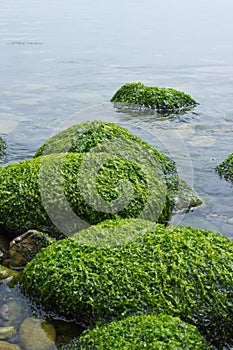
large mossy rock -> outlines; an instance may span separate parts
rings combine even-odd
[[[168,187],[172,191],[176,190],[179,182],[176,167],[174,161],[137,136],[131,133],[126,129],[112,123],[95,120],[74,125],[65,130],[58,133],[54,136],[46,140],[44,144],[39,147],[35,154],[35,158],[39,156],[55,153],[68,152],[76,152],[80,153],[93,152],[105,152],[111,155],[120,155],[124,158],[131,158],[134,151],[135,151],[138,157],[147,159],[152,157],[156,160],[163,170]]]
[[[136,145],[132,151],[132,160],[124,159],[117,155],[113,156],[103,152],[83,153],[67,153],[53,154],[0,167],[0,233],[13,238],[31,229],[36,229],[58,238],[62,235],[70,235],[91,224],[95,224],[106,219],[134,217],[144,218],[151,221],[164,223],[169,220],[172,210],[172,203],[160,165],[153,158],[143,159],[138,159]],[[130,144],[127,151],[130,155],[131,149]],[[141,149],[139,145],[139,153]]]
[[[195,229],[188,227],[165,228],[161,225],[157,225],[155,229],[150,229],[135,241],[129,243],[116,248],[104,249],[81,245],[73,239],[69,238],[57,242],[43,250],[26,266],[21,281],[22,290],[47,308],[69,318],[73,318],[88,325],[92,325],[102,321],[107,321],[140,312],[157,314],[164,313],[174,316],[179,316],[182,320],[197,326],[200,332],[220,349],[223,343],[233,343],[232,331],[233,315],[233,243],[219,234],[204,230]]]
[[[233,184],[233,152],[232,154],[228,156],[225,160],[216,167],[216,171],[223,177],[227,180],[231,181]]]
[[[149,230],[154,230],[157,224],[151,221],[138,219],[122,219],[120,218],[115,220],[107,220],[103,221],[96,225],[93,225],[88,228],[75,233],[72,237],[75,241],[82,245],[101,248],[105,248],[118,247],[124,245],[128,243],[136,240],[144,235]]]
[[[62,348],[62,350],[88,350],[92,349],[99,350],[109,349],[114,350],[140,350],[144,349],[151,350],[183,350],[187,349],[192,350],[205,350],[210,349],[206,342],[200,334],[196,327],[183,322],[180,319],[165,315],[141,315],[128,317],[120,321],[114,321],[107,325],[94,328],[94,329],[87,331],[78,339],[73,340],[69,345]]]
[[[137,105],[150,108],[155,109],[159,111],[175,111],[180,110],[186,108],[194,107],[197,103],[191,96],[183,92],[176,90],[172,88],[165,88],[145,86],[142,82],[135,82],[133,83],[128,83],[124,85],[116,91],[111,100],[111,102],[119,102],[124,104],[133,105]]]

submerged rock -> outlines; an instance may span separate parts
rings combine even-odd
[[[11,269],[5,266],[1,266],[0,264],[0,284],[3,283],[8,284],[9,287],[12,287],[19,281],[20,277],[20,273],[18,271],[14,271]]]
[[[50,350],[55,346],[56,333],[54,328],[51,324],[47,323],[43,320],[37,319],[31,317],[27,317],[22,323],[19,330],[19,334],[20,340],[25,350]]]
[[[16,332],[16,331],[15,327],[11,326],[7,326],[9,327],[0,327],[0,339],[7,339],[12,337]]]
[[[153,350],[157,349],[172,350],[182,349],[197,350],[205,350],[210,349],[206,342],[199,332],[196,327],[183,322],[177,317],[173,317],[162,314],[160,315],[147,315],[131,316],[119,321],[112,322],[104,326],[100,326],[85,332],[79,339],[75,339],[66,347],[62,348],[62,350],[68,349],[71,350],[79,350],[77,349],[88,350],[92,349],[99,350],[107,349],[116,350],[130,350],[147,349]]]
[[[41,232],[34,230],[30,230],[20,236],[19,236],[10,242],[9,251],[9,266],[14,269],[26,267],[24,266],[43,248],[54,242],[54,239],[52,239],[47,235]]]
[[[173,212],[174,213],[183,213],[187,212],[191,209],[201,205],[202,201],[198,196],[191,186],[187,184],[184,180],[180,179],[178,192],[175,198],[175,206]]]
[[[155,109],[159,111],[175,111],[182,110],[185,108],[191,108],[197,105],[197,102],[189,95],[177,90],[170,88],[151,87],[147,86],[140,82],[135,82],[133,83],[128,83],[119,88],[113,96],[110,102],[119,102],[124,104],[137,105],[150,108]]]
[[[21,348],[17,345],[9,343],[4,341],[0,341],[0,350],[21,350]]]
[[[233,314],[233,269],[233,243],[219,234],[210,231],[196,229],[188,227],[172,227],[165,228],[158,223],[154,229],[150,229],[134,241],[116,248],[102,249],[79,244],[72,238],[59,241],[41,251],[25,268],[21,281],[21,289],[48,309],[89,325],[93,325],[100,321],[107,321],[129,315],[136,312],[155,313],[166,313],[173,316],[180,316],[183,321],[196,325],[209,341],[221,349],[223,344],[233,344],[232,332]],[[101,227],[102,234],[108,234],[108,228]]]

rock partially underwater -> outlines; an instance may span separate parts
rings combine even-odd
[[[178,316],[184,321],[196,326],[209,342],[214,344],[221,350],[224,343],[233,344],[232,332],[233,314],[233,243],[219,234],[204,230],[195,229],[188,227],[165,228],[158,224],[155,229],[150,229],[135,240],[119,247],[102,249],[80,244],[71,238],[59,241],[41,251],[25,268],[21,281],[22,290],[48,309],[62,315],[92,326],[99,322],[110,321],[115,318],[119,319],[133,313],[164,313],[174,316]],[[103,234],[108,235],[108,227],[100,229]],[[126,226],[129,231],[131,226]]]
[[[127,159],[135,158],[136,155],[139,160],[145,157],[145,161],[154,158],[162,168],[168,188],[172,191],[177,190],[179,182],[175,162],[154,147],[137,136],[128,131],[128,130],[113,123],[95,120],[93,121],[85,122],[72,126],[65,130],[58,133],[54,136],[46,140],[45,143],[38,148],[35,154],[35,158],[39,156],[56,153],[69,152],[76,152],[80,153],[93,152],[97,153],[101,152],[105,152],[113,156],[117,155]],[[135,151],[135,156],[132,156]]]
[[[183,210],[188,211],[190,207],[189,195],[180,191],[182,181],[178,176],[174,161],[143,140],[121,127],[114,124],[100,121],[91,121],[72,126],[50,138],[37,150],[34,159],[0,167],[0,233],[12,238],[20,235],[31,229],[35,229],[59,238],[72,234],[92,224],[117,217],[128,218],[140,218],[156,222],[167,224],[170,219],[178,197],[182,197]],[[198,206],[201,201],[197,201]]]
[[[219,175],[223,177],[227,180],[232,182],[233,184],[233,153],[232,153],[221,163],[216,167],[216,171],[220,174]]]
[[[136,105],[149,108],[154,109],[161,112],[172,112],[187,109],[189,110],[198,104],[190,95],[172,88],[168,88],[154,87],[147,86],[140,82],[135,82],[133,83],[127,83],[117,90],[113,96],[110,102],[120,103],[130,105]]]
[[[6,154],[6,149],[7,149],[5,141],[0,137],[0,163],[2,162]]]
[[[76,153],[54,154],[20,162],[0,168],[0,233],[13,237],[23,233],[29,229],[36,229],[58,238],[60,234],[69,235],[78,231],[83,227],[111,218],[122,217],[141,217],[157,222],[168,222],[172,209],[168,191],[162,175],[162,171],[156,162],[152,159],[150,164],[144,164],[143,160],[139,163],[118,157],[109,156],[104,153],[88,153],[82,154]]]
[[[100,326],[86,332],[78,339],[74,339],[69,345],[62,348],[61,350],[88,350],[92,349],[99,350],[107,349],[116,350],[140,350],[144,349],[151,350],[159,349],[160,350],[175,350],[179,349],[183,350],[187,349],[192,350],[206,350],[210,349],[203,337],[200,334],[196,327],[183,322],[180,319],[165,315],[141,315],[128,317],[120,321],[116,321],[104,326]]]

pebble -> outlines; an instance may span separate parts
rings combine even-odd
[[[52,324],[49,324],[42,320],[31,317],[28,317],[21,323],[19,331],[19,335],[20,341],[22,345],[25,350],[50,350],[54,348],[55,344],[56,332]]]
[[[21,348],[17,345],[9,343],[4,341],[0,341],[0,350],[21,350]]]
[[[7,326],[9,327],[0,327],[0,339],[7,339],[12,337],[16,332],[16,331],[15,327],[11,326]]]

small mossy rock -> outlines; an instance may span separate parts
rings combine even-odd
[[[191,96],[185,93],[172,88],[166,88],[145,86],[142,82],[135,82],[133,83],[127,83],[119,88],[113,96],[110,102],[119,102],[125,104],[137,105],[158,110],[159,111],[173,111],[182,110],[186,108],[194,107],[197,103]]]
[[[55,240],[51,238],[46,234],[35,230],[30,230],[25,233],[11,241],[9,247],[9,266],[12,268],[23,268],[41,249],[55,242]]]
[[[115,220],[107,220],[100,223],[96,225],[92,225],[87,229],[82,230],[74,234],[72,237],[78,243],[83,245],[101,248],[105,248],[118,247],[124,245],[141,237],[149,230],[155,229],[156,223],[150,221],[137,219],[120,219]]]
[[[18,345],[10,343],[4,341],[0,341],[0,350],[21,350],[21,349]]]
[[[164,223],[168,221],[172,212],[172,203],[160,166],[153,157],[146,160],[134,158],[130,160],[100,152],[95,153],[67,153],[53,154],[0,167],[0,233],[4,233],[13,238],[15,233],[20,234],[28,230],[35,228],[40,231],[59,238],[62,234],[68,236],[91,224],[95,224],[106,219],[112,219],[120,216],[124,218],[133,217],[145,218],[151,221]],[[137,158],[137,152],[136,145],[132,151],[129,145],[128,153]],[[123,147],[128,146],[124,142]]]
[[[175,350],[179,349],[200,350],[206,350],[210,349],[206,342],[199,332],[196,327],[183,322],[180,319],[165,315],[140,315],[128,317],[120,321],[114,321],[107,325],[98,327],[87,331],[78,339],[73,340],[69,346],[69,350],[88,350],[92,349],[99,350],[107,349],[116,350],[140,350],[144,349],[153,350],[157,349],[162,350]],[[64,350],[68,347],[65,347],[61,350]]]
[[[6,147],[7,149],[5,141],[0,137],[0,164],[1,162],[4,158],[6,154]]]
[[[59,241],[44,249],[26,266],[21,279],[21,288],[24,293],[28,294],[47,308],[67,317],[73,318],[88,325],[94,325],[98,322],[111,320],[139,312],[150,313],[164,313],[174,316],[179,316],[183,321],[196,325],[203,335],[220,349],[223,343],[232,344],[233,302],[233,243],[219,234],[210,231],[196,229],[189,227],[165,227],[158,224],[155,229],[150,230],[137,240],[116,248],[102,249],[81,245],[71,238]]]
[[[219,175],[223,177],[227,180],[231,181],[233,184],[233,152],[232,154],[228,156],[225,160],[216,167],[216,171],[220,174]]]
[[[141,145],[140,152],[141,156],[150,154],[154,156],[157,160],[164,172],[168,188],[172,191],[176,190],[179,182],[176,167],[174,161],[137,136],[128,131],[128,130],[113,123],[95,120],[74,125],[69,128],[58,133],[52,137],[47,139],[43,145],[39,147],[35,154],[35,157],[54,153],[69,152],[76,152],[80,153],[93,152],[97,152],[101,151],[110,153],[115,155],[117,146],[122,143],[126,147],[130,146],[133,152],[134,148],[138,148],[138,144]],[[125,151],[122,155],[127,157],[127,152]]]
[[[0,339],[7,339],[12,337],[16,332],[16,331],[15,327],[11,326],[7,326],[9,327],[0,327]]]
[[[0,264],[0,283],[4,283],[8,284],[9,287],[12,287],[19,281],[20,277],[20,272],[18,271],[13,270],[5,266],[1,266]]]
[[[20,340],[25,350],[50,350],[55,346],[56,333],[54,327],[50,324],[46,323],[44,320],[36,319],[32,317],[27,317],[22,323],[19,330],[19,334]]]

